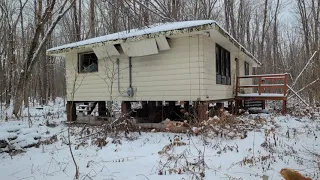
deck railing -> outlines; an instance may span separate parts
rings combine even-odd
[[[288,76],[287,72],[286,74],[268,74],[256,75],[240,76],[236,78],[236,97],[239,96],[239,91],[242,89],[248,88],[252,88],[254,93],[252,94],[256,94],[258,96],[264,95],[267,96],[279,95],[280,96],[286,97],[287,93]],[[241,84],[241,79],[252,79],[251,84],[247,85],[245,84]],[[247,95],[244,93],[240,95]]]

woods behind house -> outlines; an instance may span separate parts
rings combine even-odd
[[[66,96],[65,77],[69,75],[65,70],[64,59],[46,56],[46,49],[56,46],[116,32],[153,25],[151,24],[186,20],[213,19],[223,26],[240,44],[244,44],[248,50],[254,54],[264,65],[254,73],[290,73],[290,82],[294,81],[314,52],[319,50],[319,23],[320,5],[318,0],[245,0],[142,0],[18,0],[14,1],[4,0],[0,2],[0,101],[9,105],[11,100],[25,102],[24,106],[28,106],[27,98],[40,101],[42,104],[46,104],[48,100],[57,97],[62,97]],[[319,78],[320,53],[316,53],[312,61],[293,87],[297,91],[307,86],[300,94],[311,103],[320,100],[320,94],[316,87],[320,85],[318,81],[309,86],[308,85]]]

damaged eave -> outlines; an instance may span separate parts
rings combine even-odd
[[[199,31],[206,30],[213,28],[215,23],[210,23],[212,24],[208,24],[192,27],[179,29],[166,31],[163,31],[155,33],[141,35],[137,36],[129,37],[124,39],[110,40],[102,42],[99,42],[91,44],[81,45],[73,47],[61,49],[53,50],[47,50],[46,54],[49,55],[54,55],[61,54],[69,52],[73,50],[89,49],[91,48],[98,47],[109,44],[120,44],[126,42],[133,42],[142,40],[147,39],[162,37],[166,37],[183,34]]]
[[[111,45],[118,44],[127,43],[139,41],[153,38],[156,39],[160,37],[171,37],[177,35],[181,35],[185,34],[190,35],[190,33],[201,31],[209,30],[211,29],[215,29],[234,45],[236,47],[245,54],[252,59],[260,66],[263,65],[248,51],[236,40],[225,30],[215,22],[210,23],[196,26],[177,29],[164,31],[161,31],[153,33],[139,35],[125,38],[121,38],[113,40],[108,40],[101,42],[94,42],[90,44],[85,44],[67,48],[55,49],[51,50],[47,50],[47,55],[56,56],[70,52],[70,51],[83,50],[95,48],[106,45],[113,44]]]
[[[47,50],[46,54],[48,55],[52,55],[59,54],[67,53],[74,50],[78,50],[91,49],[96,47],[100,47],[104,45],[111,44],[119,44],[125,42],[121,39],[116,40],[112,41],[101,42],[90,44],[83,45],[67,48],[60,49],[54,50]]]

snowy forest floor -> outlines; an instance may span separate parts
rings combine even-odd
[[[264,119],[266,123],[249,129],[247,137],[213,136],[207,133],[203,133],[198,136],[183,134],[156,132],[130,132],[128,136],[123,132],[115,133],[104,133],[105,140],[100,139],[102,128],[79,125],[70,127],[71,145],[80,173],[80,180],[123,180],[128,179],[132,180],[183,179],[200,179],[201,175],[205,179],[234,179],[253,180],[262,179],[264,174],[273,180],[282,179],[279,172],[283,168],[292,168],[314,179],[319,179],[320,166],[319,161],[320,155],[320,119],[316,117],[309,117],[279,116],[271,114],[259,114],[238,117],[243,121],[254,123],[254,119]],[[19,153],[0,153],[0,179],[13,180],[31,179],[36,180],[74,179],[75,169],[69,149],[68,142],[68,126],[64,123],[66,119],[64,103],[60,100],[42,108],[30,108],[32,127],[24,110],[22,114],[24,119],[20,120],[6,119],[4,113],[0,122],[0,139],[10,141],[13,145],[22,149]],[[43,141],[40,146],[27,148],[29,145]]]

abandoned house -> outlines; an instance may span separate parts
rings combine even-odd
[[[206,118],[206,112],[210,103],[231,102],[235,100],[241,102],[255,100],[260,102],[268,99],[281,100],[285,103],[286,98],[284,82],[280,84],[275,84],[287,78],[287,74],[261,75],[252,75],[252,69],[262,64],[215,21],[209,20],[174,22],[154,25],[140,29],[134,29],[85,40],[56,47],[47,50],[47,56],[64,56],[66,64],[66,70],[68,107],[73,103],[91,104],[87,111],[87,115],[91,114],[93,107],[97,107],[99,116],[108,116],[107,104],[114,101],[120,101],[122,113],[130,112],[132,102],[138,102],[142,103],[142,108],[136,112],[135,117],[143,117],[149,122],[158,122],[171,117],[173,113],[190,111],[191,107],[195,108],[200,120]],[[69,120],[76,120],[76,107],[67,108]],[[264,85],[270,78],[272,84]],[[181,101],[185,110],[179,109]],[[253,86],[253,82],[258,83]],[[278,87],[283,89],[279,91]]]

